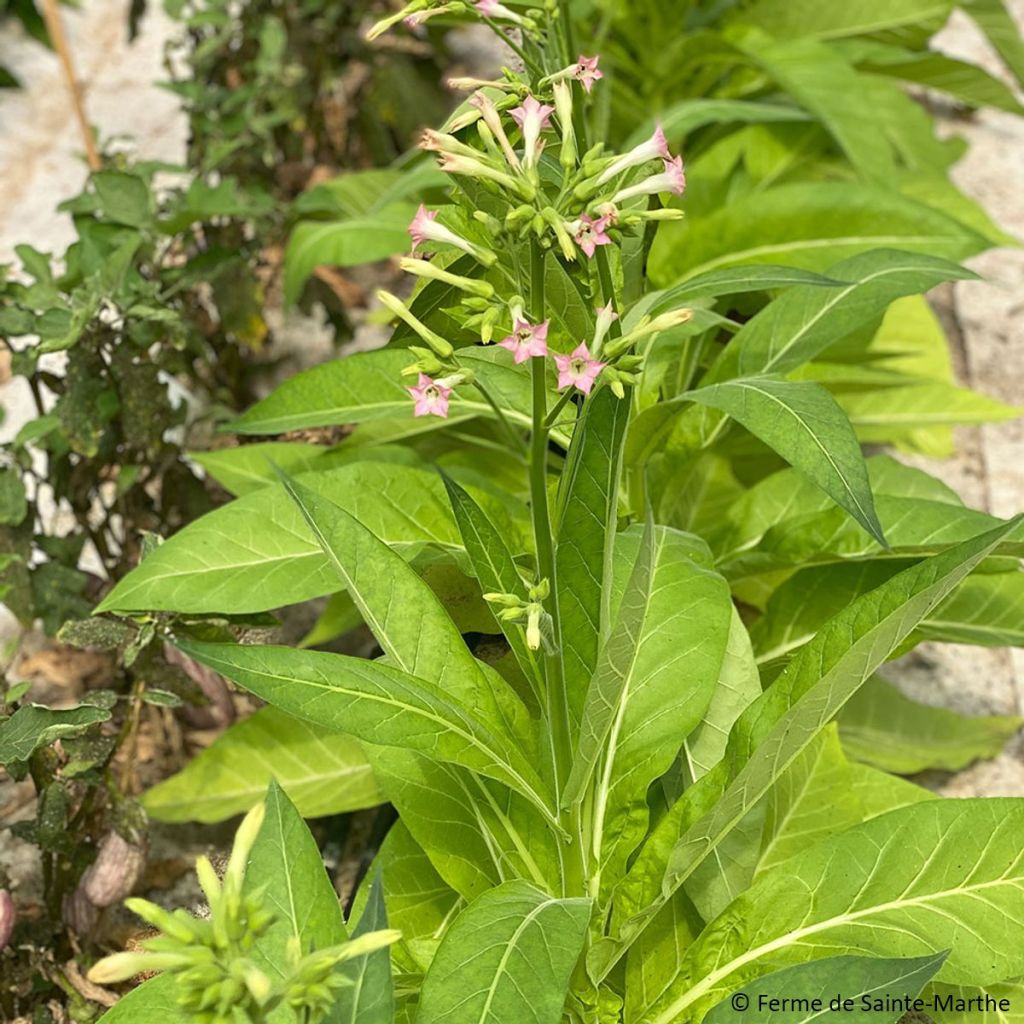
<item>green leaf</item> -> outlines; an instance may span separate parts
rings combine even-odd
[[[725,651],[732,609],[727,583],[710,568],[710,554],[698,538],[663,527],[649,528],[640,542],[633,530],[617,537],[615,556],[616,577],[625,583],[615,622],[603,647],[587,697],[571,775],[562,799],[565,806],[582,799],[594,775],[588,822],[594,867],[591,879],[600,880],[602,894],[624,873],[628,858],[646,833],[647,815],[647,788],[670,768],[679,751],[679,740],[696,729],[709,705]]]
[[[1018,571],[978,574],[970,577],[945,601],[921,623],[917,634],[923,639],[990,647],[1024,646],[1024,574]]]
[[[741,988],[731,997],[720,1002],[704,1016],[704,1024],[732,1024],[749,1018],[748,1014],[735,1010],[737,994],[746,996],[746,1005],[757,1009],[757,1020],[766,1024],[842,1024],[852,1019],[865,1023],[889,1024],[903,1016],[900,1009],[872,1009],[877,1006],[893,1005],[893,1000],[912,1000],[941,967],[948,954],[944,952],[913,958],[888,958],[850,955],[818,959],[775,971]]]
[[[900,0],[896,4],[885,0],[860,0],[847,4],[821,4],[813,0],[759,0],[744,8],[734,19],[744,24],[752,24],[780,39],[807,36],[829,39],[896,31],[905,28],[934,32],[946,21],[953,6],[952,0]]]
[[[666,224],[660,229],[650,259],[650,277],[657,287],[718,268],[753,263],[779,263],[840,276],[835,264],[843,259],[878,248],[896,249],[958,261],[989,247],[989,242],[978,231],[926,205],[877,186],[863,184],[803,181],[781,185],[737,198],[703,216],[696,216],[678,224]],[[842,332],[831,330],[828,335],[833,340]]]
[[[676,308],[688,301],[708,296],[716,297],[793,287],[798,285],[833,288],[845,283],[815,272],[790,267],[754,264],[749,266],[730,267],[698,275],[666,289],[649,294],[641,304],[643,311],[653,316]],[[624,319],[627,324],[631,322],[636,307],[632,307]]]
[[[1024,723],[1018,715],[968,717],[943,708],[921,704],[906,697],[883,679],[874,676],[845,706],[838,719],[843,746],[851,756],[894,774],[908,775],[931,769],[958,771],[976,760],[995,756]]]
[[[934,955],[934,947],[950,949],[937,978],[955,984],[986,985],[1024,973],[1024,954],[1012,939],[1024,900],[1024,857],[1017,837],[1024,822],[1024,801],[993,799],[928,801],[879,816],[801,854],[754,884],[708,927],[687,954],[687,971],[676,991],[648,1014],[652,1024],[695,1018],[731,989],[778,966],[838,953],[901,957]]]
[[[720,761],[725,752],[730,731],[737,718],[761,693],[761,684],[749,637],[738,612],[732,608],[727,645],[711,701],[700,722],[683,742],[682,761],[688,785],[704,775]]]
[[[408,226],[415,212],[415,206],[405,202],[399,202],[367,215],[331,222],[307,221],[298,223],[291,233],[285,253],[284,293],[286,302],[291,303],[297,300],[305,283],[317,267],[322,265],[348,267],[377,261],[405,251],[409,245]]]
[[[656,120],[652,118],[644,121],[636,128],[622,147],[623,152],[649,138],[659,122],[667,138],[672,143],[679,143],[696,130],[707,125],[724,125],[730,123],[782,123],[808,121],[807,113],[795,106],[757,101],[698,97],[680,101],[667,107]]]
[[[402,747],[423,752],[441,762],[459,765],[512,787],[530,801],[550,819],[550,799],[526,755],[503,733],[504,725],[479,716],[479,709],[461,708],[437,682],[418,678],[382,663],[324,652],[296,650],[288,647],[201,643],[177,639],[176,643],[182,651],[291,715],[328,729],[350,734],[370,744]]]
[[[878,130],[870,97],[861,85],[861,77],[835,48],[810,38],[776,37],[785,41],[775,42],[759,32],[752,32],[737,43],[750,60],[818,119],[831,134],[860,176],[870,181],[884,182],[892,178],[895,168],[894,151],[885,133]],[[912,103],[907,97],[899,96],[906,104]],[[890,83],[889,88],[897,93],[899,89]]]
[[[27,503],[25,487],[20,474],[11,469],[0,470],[0,525],[16,526],[23,521],[27,513]]]
[[[620,892],[625,907],[643,911],[622,927],[622,938],[629,942],[664,901],[713,852],[876,669],[927,613],[982,561],[1017,524],[1012,521],[908,569],[856,601],[834,618],[803,648],[773,685],[740,716],[732,730],[724,759],[685,793],[648,839]],[[595,947],[595,963],[605,971],[617,956],[614,946]],[[658,884],[661,865],[667,864],[663,880]]]
[[[264,611],[338,590],[337,576],[296,506],[279,484],[264,487],[194,521],[153,551],[111,591],[97,610],[122,612],[161,609],[196,613]],[[363,462],[305,475],[299,478],[326,499],[341,505],[381,540],[401,552],[429,542],[447,550],[462,547],[441,481],[435,473],[406,466],[374,462]],[[501,509],[492,497],[478,494],[478,500],[501,520]]]
[[[275,481],[273,464],[294,473],[305,472],[332,451],[326,446],[293,442],[267,442],[201,452],[189,452],[189,458],[200,466],[231,494],[241,496]]]
[[[100,707],[87,705],[65,710],[56,710],[40,705],[21,706],[9,719],[0,723],[0,765],[27,760],[35,750],[60,738],[78,735],[90,726],[110,720],[110,712]]]
[[[735,364],[742,374],[785,372],[812,360],[834,342],[869,323],[900,297],[924,292],[944,281],[972,278],[972,273],[944,259],[925,253],[879,249],[854,256],[830,267],[829,275],[851,283],[838,288],[802,287],[790,289],[754,317],[737,333],[709,376],[710,381],[721,379],[723,371]]]
[[[445,474],[444,481],[465,548],[483,593],[508,593],[526,597],[526,587],[505,540],[485,512],[462,487]],[[527,647],[522,626],[498,619],[498,623],[509,644],[523,673],[539,685],[539,668],[535,655]]]
[[[401,349],[387,348],[330,361],[290,377],[270,395],[228,425],[238,433],[264,435],[316,427],[345,425],[398,418],[407,421],[410,428],[423,426],[414,422],[411,400],[406,388],[410,380],[401,374],[412,362],[411,354]],[[460,361],[477,374],[513,423],[527,426],[530,422],[530,385],[527,375],[507,364],[504,350],[474,349],[460,353]],[[451,417],[482,416],[493,418],[493,409],[474,388],[465,385],[451,397]]]
[[[319,848],[300,814],[282,790],[272,782],[267,793],[265,817],[249,857],[245,878],[244,895],[261,892],[265,904],[275,915],[275,920],[256,942],[251,954],[269,975],[284,979],[288,973],[288,946],[295,941],[302,953],[337,945],[348,938],[337,895],[325,870]],[[290,1020],[290,1011],[274,1014],[273,1020]]]
[[[161,974],[148,980],[125,994],[99,1020],[99,1024],[190,1024],[191,1012],[183,1009],[177,1003],[178,983],[173,974]]]
[[[410,677],[422,677],[467,708],[499,721],[509,737],[522,737],[528,732],[528,713],[499,675],[486,673],[483,664],[472,656],[446,609],[430,589],[396,552],[340,507],[282,474],[284,487],[301,512],[328,559],[339,583],[344,586],[390,661]]]
[[[1018,84],[1024,85],[1024,41],[1015,18],[1008,8],[1004,0],[966,0],[960,6],[966,11],[984,33],[1001,58],[1017,80]]]
[[[444,937],[423,983],[416,1024],[560,1024],[571,973],[583,946],[590,915],[589,899],[556,899],[522,881],[511,881],[495,888],[470,904],[457,918]]]
[[[596,665],[600,639],[610,625],[604,581],[609,578],[616,523],[622,445],[629,414],[629,402],[615,398],[609,388],[600,388],[584,406],[584,411],[576,428],[559,485],[555,559],[555,587],[560,619],[563,667],[570,712],[574,725],[579,723],[590,680]]]
[[[390,926],[402,932],[402,940],[391,949],[398,969],[419,972],[426,968],[447,925],[462,904],[459,894],[449,887],[435,869],[420,845],[416,841],[401,818],[391,828],[372,864],[381,874],[384,883],[383,890]],[[359,909],[358,895],[352,913]]]
[[[145,181],[137,175],[116,171],[100,171],[92,175],[91,181],[95,189],[100,211],[107,219],[132,227],[145,227],[152,221],[152,200],[149,189]]]
[[[375,806],[383,801],[368,762],[358,742],[349,737],[295,718],[269,706],[230,727],[177,773],[144,793],[143,805],[151,818],[171,822],[193,821],[216,822],[248,810],[261,800],[271,779],[280,784],[303,817],[312,818]]]
[[[331,1019],[339,1024],[394,1024],[394,994],[391,973],[391,950],[386,946],[342,965],[341,973],[352,982],[338,993],[338,1007]],[[387,929],[389,925],[385,905],[381,876],[378,872],[374,877],[370,886],[369,896],[358,922],[352,933],[353,939],[365,934]]]
[[[856,437],[845,415],[827,390],[811,382],[800,382],[771,377],[753,377],[714,384],[688,393],[689,399],[725,413],[735,419],[822,489],[884,546],[885,541],[875,509],[866,466]]]

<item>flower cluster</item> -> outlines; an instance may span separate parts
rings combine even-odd
[[[601,143],[579,154],[579,106],[603,77],[597,56],[580,55],[574,62],[530,84],[524,76],[505,68],[499,80],[457,79],[450,84],[472,93],[441,131],[425,130],[419,146],[437,156],[441,169],[496,198],[468,216],[456,206],[449,213],[420,206],[408,227],[413,251],[400,265],[410,274],[447,285],[459,306],[450,312],[485,344],[496,341],[518,365],[551,357],[557,374],[557,391],[590,394],[600,378],[621,398],[640,370],[643,356],[634,351],[637,340],[666,326],[666,319],[644,317],[622,338],[616,312],[599,277],[602,268],[608,281],[606,249],[653,220],[678,219],[682,211],[651,200],[656,195],[680,195],[686,186],[682,158],[671,153],[664,131],[658,125],[649,138],[620,155],[606,154]],[[528,245],[559,258],[590,294],[605,293],[606,306],[597,312],[593,335],[551,342],[551,320],[528,316],[520,293],[526,285],[517,256]],[[410,348],[417,361],[406,369],[417,381],[407,387],[417,416],[447,417],[456,386],[479,381],[460,364],[452,344],[421,321],[397,296],[381,291],[378,298],[425,343]],[[402,19],[418,23],[439,13],[468,12],[468,5],[415,0],[398,15],[374,27],[375,35]],[[479,0],[475,12],[528,34],[542,14],[521,15],[493,0]],[[486,280],[465,273],[468,261],[482,267]],[[689,316],[689,311],[673,311],[673,324]],[[516,294],[498,294],[508,282]]]
[[[195,918],[183,910],[168,911],[144,899],[127,899],[127,907],[163,934],[142,943],[143,951],[117,953],[100,960],[88,973],[89,980],[99,985],[119,982],[148,971],[174,974],[179,1004],[197,1024],[259,1024],[278,1006],[286,1005],[301,1013],[303,1020],[313,1024],[322,1021],[336,1004],[336,989],[351,982],[337,967],[343,962],[393,943],[400,933],[390,931],[368,933],[350,943],[306,953],[292,942],[287,951],[288,964],[282,964],[281,976],[270,977],[255,961],[254,947],[274,921],[274,914],[265,907],[262,893],[243,893],[246,864],[264,819],[265,809],[261,803],[246,816],[237,832],[229,862],[222,882],[205,856],[197,860],[196,871],[211,911],[207,919]]]

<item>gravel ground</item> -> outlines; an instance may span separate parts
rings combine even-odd
[[[37,248],[56,250],[69,241],[70,225],[52,209],[59,199],[76,193],[85,177],[80,141],[54,55],[25,39],[14,25],[0,30],[0,53],[27,88],[0,94],[0,263],[12,258],[14,244],[29,238]],[[161,89],[163,43],[174,27],[152,1],[139,38],[129,46],[125,36],[127,0],[90,0],[78,10],[65,9],[65,21],[91,119],[104,137],[130,136],[139,155],[148,159],[181,160],[186,129],[174,96]],[[960,328],[952,333],[955,359],[961,382],[1012,404],[1024,401],[1024,347],[1011,343],[1024,324],[1024,251],[998,249],[972,261],[985,280],[956,284],[948,317]],[[890,674],[916,698],[971,713],[1024,712],[1024,652],[928,645],[896,665]],[[1004,228],[1024,239],[1024,120],[1000,113],[985,113],[970,122],[952,121],[945,130],[966,135],[972,148],[954,172],[959,186],[981,202]],[[954,486],[969,503],[1004,517],[1024,508],[1023,424],[1019,421],[958,431],[958,457],[946,462],[922,464]],[[1024,794],[1024,748],[1013,743],[1001,757],[939,782],[949,794]],[[998,61],[967,19],[956,16],[938,40],[948,53],[981,62],[1001,76]],[[28,412],[27,396],[15,384],[0,384],[0,401],[8,411],[0,437],[10,436]],[[1010,0],[1017,17],[1024,23],[1024,0]],[[301,334],[309,345],[308,324]]]

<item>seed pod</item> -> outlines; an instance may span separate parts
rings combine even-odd
[[[102,840],[96,860],[86,871],[80,883],[81,891],[94,906],[102,908],[118,903],[131,893],[141,876],[146,860],[144,849],[129,842],[116,832],[112,831]]]

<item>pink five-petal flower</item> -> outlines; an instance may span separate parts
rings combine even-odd
[[[625,171],[659,158],[664,161],[672,158],[663,129],[659,122],[652,136],[612,162],[597,178],[597,184],[603,184],[613,179]]]
[[[604,77],[603,72],[598,69],[599,56],[588,58],[580,54],[573,76],[576,80],[580,81],[585,90],[589,94],[595,81]]]
[[[558,355],[554,357],[558,372],[558,391],[574,386],[583,393],[589,395],[596,379],[602,370],[607,364],[592,358],[584,341],[569,355]]]
[[[663,164],[665,177],[669,185],[669,191],[680,196],[685,191],[686,181],[681,155],[665,158]]]
[[[433,415],[443,418],[447,418],[449,409],[449,399],[453,388],[447,387],[420,372],[417,385],[406,387],[415,402],[414,415],[418,417]]]
[[[433,223],[439,215],[437,211],[428,210],[424,204],[420,205],[409,226],[408,231],[412,239],[413,244],[412,251],[415,252],[417,248],[434,235]]]
[[[500,347],[505,348],[514,353],[514,362],[519,365],[532,357],[543,357],[547,355],[547,339],[549,320],[536,325],[532,325],[521,319],[517,318],[514,323],[513,332],[498,343]]]
[[[535,164],[541,152],[538,144],[540,132],[548,126],[550,117],[555,107],[541,103],[531,95],[527,95],[521,106],[511,109],[509,113],[520,127],[522,133],[524,157],[523,161],[528,167]]]
[[[611,244],[611,238],[605,233],[609,223],[609,217],[602,217],[595,219],[583,213],[579,220],[575,235],[575,241],[589,258],[594,256],[597,246]]]

